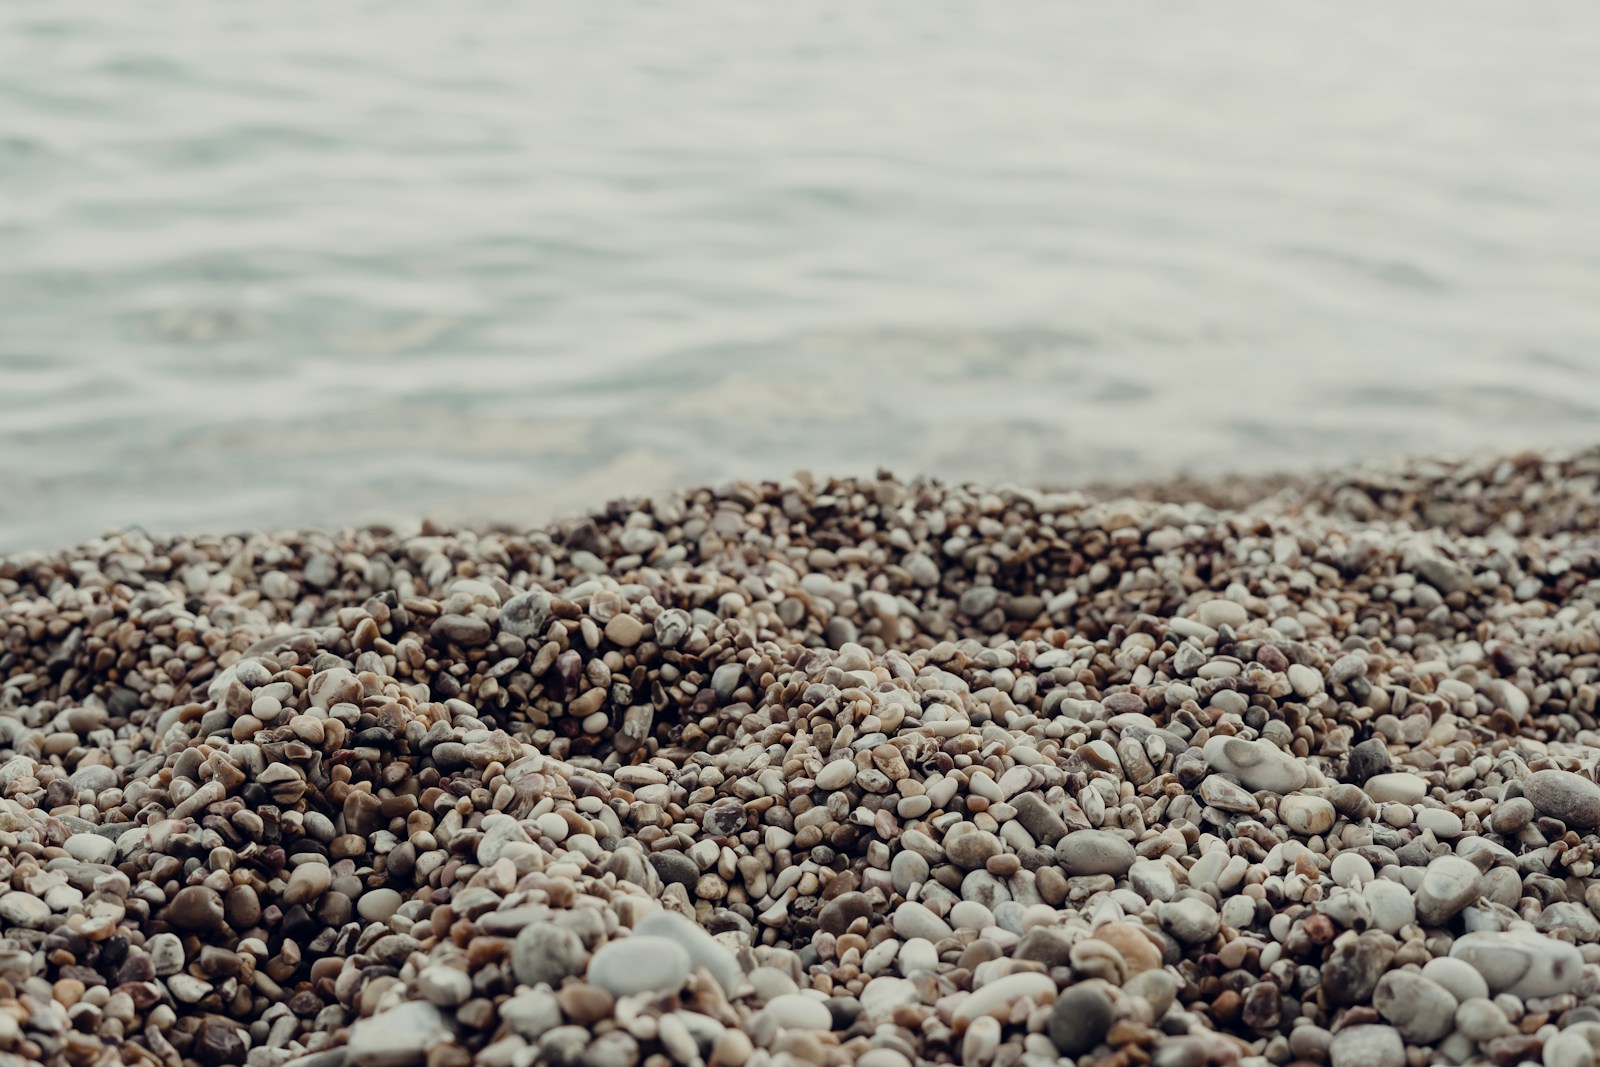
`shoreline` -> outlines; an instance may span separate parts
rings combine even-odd
[[[520,1064],[906,1067],[925,1060],[989,1064],[1331,1063],[1335,1067],[1399,1067],[1424,1048],[1458,1063],[1526,1059],[1583,1067],[1600,1047],[1600,783],[1600,449],[1452,461],[1417,459],[1296,477],[1189,479],[1058,493],[876,478],[745,483],[613,503],[530,530],[299,531],[151,539],[132,532],[0,559],[0,1058],[82,1063],[104,1056],[275,1066]]]

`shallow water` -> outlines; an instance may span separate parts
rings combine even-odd
[[[1600,8],[1585,3],[1186,7],[1173,4],[854,5],[397,3],[8,3],[0,13],[0,549],[55,545],[132,522],[160,531],[434,515],[530,518],[678,483],[886,467],[964,478],[1061,483],[1194,471],[1298,469],[1367,456],[1592,441],[1600,424],[1600,81],[1591,72]]]

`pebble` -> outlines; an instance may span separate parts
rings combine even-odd
[[[1419,802],[1427,795],[1427,783],[1419,776],[1406,772],[1391,772],[1372,776],[1365,781],[1364,787],[1369,797],[1376,802],[1413,805]]]
[[[822,1001],[799,993],[779,995],[766,1004],[766,1013],[777,1026],[789,1028],[826,1031],[832,1029],[832,1016]]]
[[[1445,855],[1434,859],[1429,865],[1415,896],[1415,908],[1417,919],[1425,925],[1434,926],[1445,924],[1464,907],[1477,899],[1481,892],[1482,875],[1473,863],[1454,855]]]
[[[1583,956],[1572,944],[1529,932],[1508,932],[1486,931],[1465,934],[1452,944],[1449,955],[1470,964],[1484,979],[1492,993],[1508,992],[1520,998],[1557,996],[1571,991],[1582,980]]]
[[[678,945],[687,955],[692,967],[705,968],[729,996],[733,994],[741,979],[741,970],[732,953],[694,922],[669,912],[657,912],[646,917],[634,927],[634,935],[639,936],[664,938]]]
[[[513,969],[518,982],[529,986],[545,983],[557,988],[565,978],[583,971],[587,954],[578,936],[569,929],[546,922],[536,922],[523,928],[515,937],[511,950]],[[594,978],[594,970],[601,965],[597,958],[589,963],[591,980],[609,989],[606,982]]]
[[[357,902],[357,910],[362,918],[370,922],[387,922],[401,906],[403,899],[397,891],[388,887],[365,891]]]
[[[350,1030],[347,1048],[348,1062],[357,1067],[407,1067],[425,1062],[429,1052],[450,1040],[450,1032],[438,1008],[426,1002],[407,1001],[378,1014],[359,1020]]]
[[[1438,984],[1449,992],[1458,1002],[1475,999],[1486,999],[1490,996],[1487,983],[1479,972],[1463,960],[1446,956],[1431,958],[1422,968],[1422,976]]]
[[[1072,986],[1062,992],[1053,1005],[1049,1018],[1048,1030],[1051,1041],[1062,1055],[1076,1057],[1091,1051],[1104,1040],[1114,1018],[1114,1010],[1111,1000],[1103,990],[1092,983],[1085,982]]]
[[[1161,911],[1163,923],[1174,936],[1186,943],[1198,943],[1208,941],[1218,933],[1221,921],[1215,908],[1206,901],[1191,897],[1165,905]]]
[[[1334,826],[1336,815],[1333,805],[1323,798],[1297,794],[1283,797],[1278,806],[1278,817],[1295,833],[1304,836],[1324,834]]]
[[[1600,827],[1600,784],[1571,772],[1558,770],[1543,770],[1533,773],[1523,785],[1523,795],[1539,813],[1581,830],[1590,830]]]
[[[1216,598],[1201,603],[1195,610],[1194,617],[1205,626],[1215,629],[1227,626],[1237,629],[1241,628],[1248,622],[1249,616],[1244,606],[1231,600]]]
[[[921,938],[934,942],[953,936],[953,928],[930,910],[927,906],[915,901],[908,901],[899,905],[893,916],[892,923],[895,933],[904,939]]]
[[[1375,987],[1372,1003],[1381,1016],[1393,1025],[1407,1043],[1415,1045],[1433,1044],[1453,1030],[1458,1001],[1446,988],[1424,976],[1394,969],[1383,975]]]
[[[51,917],[51,908],[42,900],[28,893],[15,890],[0,893],[0,917],[9,925],[23,927],[37,927]]]
[[[76,833],[67,838],[63,845],[68,854],[81,862],[95,864],[109,864],[115,861],[117,850],[115,842],[98,834],[86,833]]]
[[[1126,873],[1136,858],[1135,850],[1129,842],[1112,832],[1101,830],[1081,830],[1070,833],[1060,840],[1056,848],[1063,870],[1073,876],[1106,874],[1121,875]]]
[[[816,780],[818,788],[830,791],[845,789],[855,781],[857,768],[853,761],[840,759],[830,762],[818,773]]]
[[[1307,780],[1304,766],[1268,740],[1247,740],[1236,737],[1214,737],[1204,745],[1203,758],[1212,771],[1232,775],[1252,792],[1265,791],[1286,794],[1302,788]]]
[[[1054,999],[1057,989],[1055,983],[1046,975],[1035,972],[1020,972],[989,981],[975,990],[956,1007],[953,1018],[959,1022],[1004,1010],[1008,1011],[1015,1002],[1025,997],[1039,1003]]]
[[[1404,1041],[1393,1027],[1378,1025],[1353,1025],[1340,1030],[1333,1035],[1329,1050],[1332,1067],[1406,1067]]]
[[[1593,1067],[1596,1057],[1596,1050],[1589,1036],[1570,1030],[1552,1035],[1545,1041],[1542,1051],[1542,1061],[1545,1067]]]
[[[688,977],[691,963],[688,953],[676,942],[663,937],[636,935],[604,945],[589,961],[587,977],[590,982],[618,997],[643,992],[671,992],[681,988]]]

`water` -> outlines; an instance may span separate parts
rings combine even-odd
[[[0,549],[64,544],[121,524],[176,531],[439,515],[528,519],[678,483],[889,467],[962,478],[1060,483],[1194,471],[1302,469],[1366,456],[1593,441],[1600,407],[1600,81],[1592,71],[1600,8],[1585,2],[1302,6],[1036,3],[574,4],[490,2],[253,5],[9,0],[0,7]]]

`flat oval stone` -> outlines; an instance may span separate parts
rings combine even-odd
[[[823,1030],[832,1030],[832,1014],[823,1002],[800,993],[791,993],[775,997],[766,1005],[765,1012],[780,1027],[792,1029]]]
[[[1415,804],[1423,799],[1427,791],[1426,782],[1419,776],[1406,772],[1391,772],[1372,776],[1366,781],[1364,787],[1369,797],[1375,801],[1399,803],[1406,805]]]
[[[1572,991],[1582,978],[1583,958],[1577,946],[1529,932],[1485,931],[1465,934],[1454,942],[1449,956],[1467,962],[1483,977],[1492,993],[1508,992],[1520,998],[1557,996]]]
[[[1524,795],[1541,814],[1557,819],[1570,827],[1589,829],[1600,827],[1600,785],[1575,773],[1551,769],[1535,772],[1523,785]]]
[[[648,992],[672,992],[682,987],[690,972],[689,954],[677,943],[664,937],[635,934],[604,945],[591,957],[587,972],[589,982],[617,996]]]
[[[837,759],[826,764],[818,773],[815,780],[818,788],[829,791],[843,789],[854,782],[857,774],[857,765],[849,759]]]
[[[1117,876],[1125,875],[1137,856],[1131,844],[1113,832],[1101,830],[1082,830],[1070,833],[1060,840],[1056,849],[1061,868],[1071,876],[1106,874]]]

